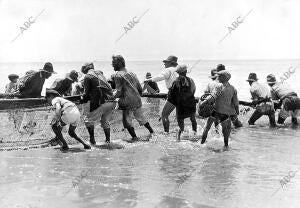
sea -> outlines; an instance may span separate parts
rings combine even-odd
[[[290,118],[286,120],[286,125],[271,129],[268,124],[268,118],[264,117],[256,122],[256,126],[248,127],[247,122],[253,110],[239,116],[243,124],[241,128],[232,130],[228,149],[223,149],[223,140],[220,127],[211,129],[205,145],[191,139],[190,122],[186,119],[186,131],[181,141],[176,141],[177,124],[174,115],[171,118],[171,133],[165,136],[159,118],[165,100],[161,100],[159,107],[155,108],[144,100],[143,109],[146,117],[155,130],[153,137],[148,141],[132,143],[123,142],[122,138],[129,138],[128,133],[124,130],[120,119],[112,124],[112,145],[105,145],[102,128],[98,126],[96,132],[98,145],[91,150],[85,150],[78,144],[72,144],[70,152],[61,152],[58,147],[53,147],[4,151],[0,151],[0,208],[59,208],[63,207],[84,208],[102,207],[107,208],[218,208],[300,208],[300,128],[290,125]],[[209,81],[210,70],[223,63],[232,76],[230,83],[237,89],[239,100],[250,101],[249,85],[246,81],[250,72],[256,72],[260,83],[266,84],[266,75],[274,74],[279,81],[282,76],[296,93],[300,94],[300,70],[298,66],[300,60],[190,60],[178,62],[192,68],[189,76],[194,79],[197,88],[196,95],[200,96]],[[15,73],[22,76],[29,70],[42,68],[44,63],[0,63],[0,93],[4,90],[8,74]],[[136,73],[140,81],[143,81],[147,72],[151,72],[154,77],[163,69],[163,62],[158,61],[128,61],[126,65],[127,69]],[[64,77],[66,73],[74,69],[79,71],[84,62],[53,62],[54,70],[58,72],[45,82],[45,87],[49,87],[56,78]],[[5,135],[13,126],[5,113],[0,113],[0,144],[7,139]],[[95,68],[103,71],[107,78],[114,72],[110,62],[95,62]],[[52,135],[48,121],[39,125],[41,138]],[[147,138],[148,132],[134,121],[138,137]],[[80,127],[77,132],[87,142],[88,135],[84,127]],[[206,121],[198,118],[198,139]],[[30,140],[34,135],[15,133],[14,137],[21,137]],[[162,92],[166,92],[165,83],[160,81],[159,86]],[[9,138],[12,142],[19,138]]]

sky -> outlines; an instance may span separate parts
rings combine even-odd
[[[300,53],[300,13],[300,0],[146,0],[18,0],[0,0],[0,23],[1,27],[0,40],[0,62],[13,62],[76,61],[110,61],[112,54],[122,54],[126,60],[161,60],[172,54],[183,60],[257,59],[300,59]],[[23,23],[30,21],[35,21],[26,28]],[[238,20],[240,23],[234,28],[231,24]],[[128,25],[132,20],[139,23]],[[115,41],[123,34],[119,41]],[[223,41],[219,41],[227,34]]]

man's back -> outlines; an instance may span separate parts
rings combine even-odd
[[[130,109],[136,109],[141,107],[142,105],[140,96],[142,92],[142,88],[135,74],[131,72],[122,71],[118,71],[115,76],[114,79],[116,84],[116,88],[121,94],[119,103],[123,103],[124,107]]]
[[[281,83],[280,82],[276,83],[273,87],[272,85],[271,90],[272,99],[277,100],[278,100],[285,96],[289,94],[295,93],[290,87],[290,86],[284,83]]]
[[[236,109],[238,107],[238,103],[237,92],[235,88],[231,85],[228,83],[225,85],[223,85],[217,89],[218,93],[218,95],[215,104],[216,112],[223,114],[230,115],[235,115],[237,114]]]
[[[20,78],[18,86],[18,91],[23,98],[30,98],[41,97],[41,94],[45,80],[45,78],[40,75],[42,74],[38,71],[25,75],[24,77]]]
[[[72,85],[72,81],[66,78],[64,79],[59,78],[61,79],[56,79],[53,84],[52,84],[50,88],[54,89],[56,91],[61,95],[71,95]]]

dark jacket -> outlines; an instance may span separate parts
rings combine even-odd
[[[71,95],[72,87],[72,81],[69,79],[66,78],[62,79],[56,79],[50,88],[51,88],[55,90],[63,96],[64,95],[66,96]]]
[[[85,103],[89,101],[90,101],[90,112],[94,111],[95,110],[102,104],[107,101],[111,100],[113,96],[112,90],[109,83],[107,82],[105,78],[102,74],[98,74],[93,70],[89,70],[89,72],[85,75],[84,80],[84,91],[83,98],[82,102]]]
[[[24,76],[25,77],[20,78],[18,85],[18,92],[22,98],[32,98],[41,97],[41,94],[45,80],[40,71],[36,71],[34,72],[33,72]]]
[[[194,113],[196,112],[196,101],[194,95],[196,88],[194,82],[191,78],[184,76],[179,75],[173,83],[171,88],[169,89],[168,100],[170,102],[176,106],[176,110],[178,118],[185,118],[190,116]]]

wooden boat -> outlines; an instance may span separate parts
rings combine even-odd
[[[12,110],[21,109],[28,109],[44,107],[51,106],[45,101],[47,100],[43,97],[39,98],[19,98],[11,99],[12,95],[8,94],[2,94],[0,93],[0,104],[0,111]],[[165,99],[167,98],[167,94],[165,93],[160,93],[154,94],[148,93],[144,93],[143,92],[142,97]],[[78,103],[80,99],[81,95],[78,95],[74,96],[68,96],[64,97],[64,98],[76,103]],[[240,100],[238,104],[246,106],[251,106],[251,102],[241,101]],[[195,99],[199,100],[199,97]],[[5,99],[8,98],[10,99]]]
[[[4,99],[0,99],[0,111],[12,110],[21,109],[28,109],[44,107],[50,106],[49,105],[44,97],[38,98],[19,98],[11,99],[12,96],[9,94],[0,94],[0,98],[6,98]],[[157,94],[143,93],[142,97],[160,98],[164,98],[164,100],[167,96],[168,95],[163,93]],[[64,98],[76,103],[78,103],[80,99],[81,95],[78,95],[74,96],[68,96],[64,97]],[[8,97],[10,99],[5,99]]]

